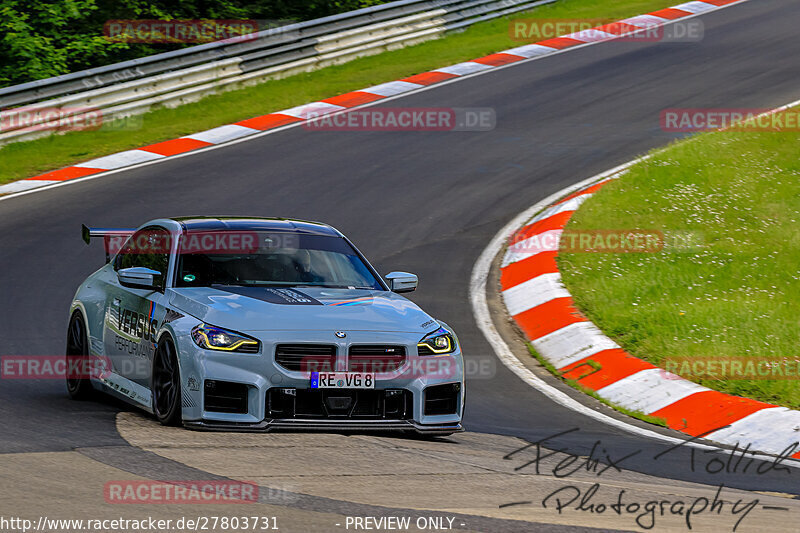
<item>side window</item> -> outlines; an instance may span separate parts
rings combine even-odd
[[[134,233],[126,243],[115,258],[114,269],[117,270],[134,267],[144,267],[161,272],[162,280],[166,279],[169,262],[169,255],[171,243],[169,230],[159,227],[147,227]]]

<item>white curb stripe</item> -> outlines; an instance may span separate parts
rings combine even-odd
[[[0,185],[0,194],[8,194],[27,190],[55,183],[58,182],[54,180],[20,180],[4,185]]]
[[[381,84],[358,91],[359,92],[364,92],[386,97],[391,96],[418,89],[425,86],[419,84],[402,81],[395,81]]]
[[[503,291],[502,295],[510,315],[514,316],[552,300],[558,298],[567,297],[571,296],[564,286],[561,281],[561,277],[559,273],[547,273]]]
[[[302,119],[314,118],[319,116],[328,114],[347,109],[346,107],[324,102],[314,102],[280,111],[276,111],[275,114],[287,115]]]
[[[760,410],[734,422],[727,428],[716,431],[706,436],[708,439],[731,444],[739,443],[743,446],[749,443],[753,449],[774,453],[780,453],[793,444],[800,442],[800,411],[793,410],[783,407],[775,407]],[[800,448],[796,448],[794,452],[795,454]]]
[[[528,58],[549,54],[557,51],[551,47],[535,44],[530,44],[510,49],[501,53],[516,55],[523,57]]]
[[[609,401],[625,408],[649,414],[698,392],[711,390],[707,388],[681,378],[662,369],[647,369],[622,379],[598,390],[599,395]]]
[[[563,36],[564,37],[586,42],[596,42],[613,39],[618,36],[604,31],[593,29],[588,29]]]
[[[468,61],[442,68],[437,69],[433,72],[439,72],[462,76],[489,69],[496,68],[493,66],[470,61]]]
[[[219,144],[231,140],[250,135],[259,132],[259,130],[238,125],[232,124],[215,128],[194,134],[183,137],[213,144]]]
[[[646,28],[663,24],[668,20],[666,19],[651,15],[641,15],[622,20],[620,22],[639,27]]]
[[[74,165],[75,167],[111,170],[128,166],[135,164],[164,158],[165,156],[138,149],[125,151],[95,159],[82,163]]]
[[[501,266],[503,268],[513,263],[524,260],[544,252],[553,251],[558,251],[559,247],[560,238],[563,232],[562,228],[543,232],[523,240],[510,246],[504,256]]]
[[[545,210],[530,221],[528,225],[538,222],[555,215],[569,211],[576,211],[584,202],[590,198],[594,194],[586,193],[575,197],[559,204],[554,205]]]
[[[563,368],[581,359],[588,357],[605,350],[621,348],[616,343],[606,336],[591,322],[577,322],[530,342],[541,355],[558,369]]]
[[[673,6],[673,8],[689,12],[696,14],[701,13],[712,10],[717,7],[712,4],[710,4],[700,1],[692,1],[679,5]]]
[[[540,233],[511,245],[506,252],[501,264],[501,269],[511,264],[532,257],[544,251],[558,251],[558,240],[563,232],[561,228]],[[588,193],[580,195],[560,204],[554,205],[543,211],[529,222],[526,227],[561,213],[577,210],[592,194]]]

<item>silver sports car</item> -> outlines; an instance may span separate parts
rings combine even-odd
[[[399,294],[417,289],[416,275],[395,271],[382,279],[353,244],[336,229],[321,223],[272,218],[188,217],[151,220],[136,230],[83,228],[85,242],[101,236],[106,248],[106,264],[82,282],[71,305],[67,340],[68,392],[78,399],[100,389],[150,411],[161,423],[197,429],[263,431],[282,428],[346,430],[403,430],[443,436],[460,430],[465,398],[463,361],[458,339],[448,324],[433,318]]]

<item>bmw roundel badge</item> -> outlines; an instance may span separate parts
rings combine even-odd
[[[336,330],[335,335],[337,338],[344,338],[346,337],[346,333],[342,331],[337,331]]]

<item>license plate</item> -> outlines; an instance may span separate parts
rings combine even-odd
[[[311,377],[311,389],[374,389],[375,383],[375,377],[374,373],[345,372],[312,372]]]

